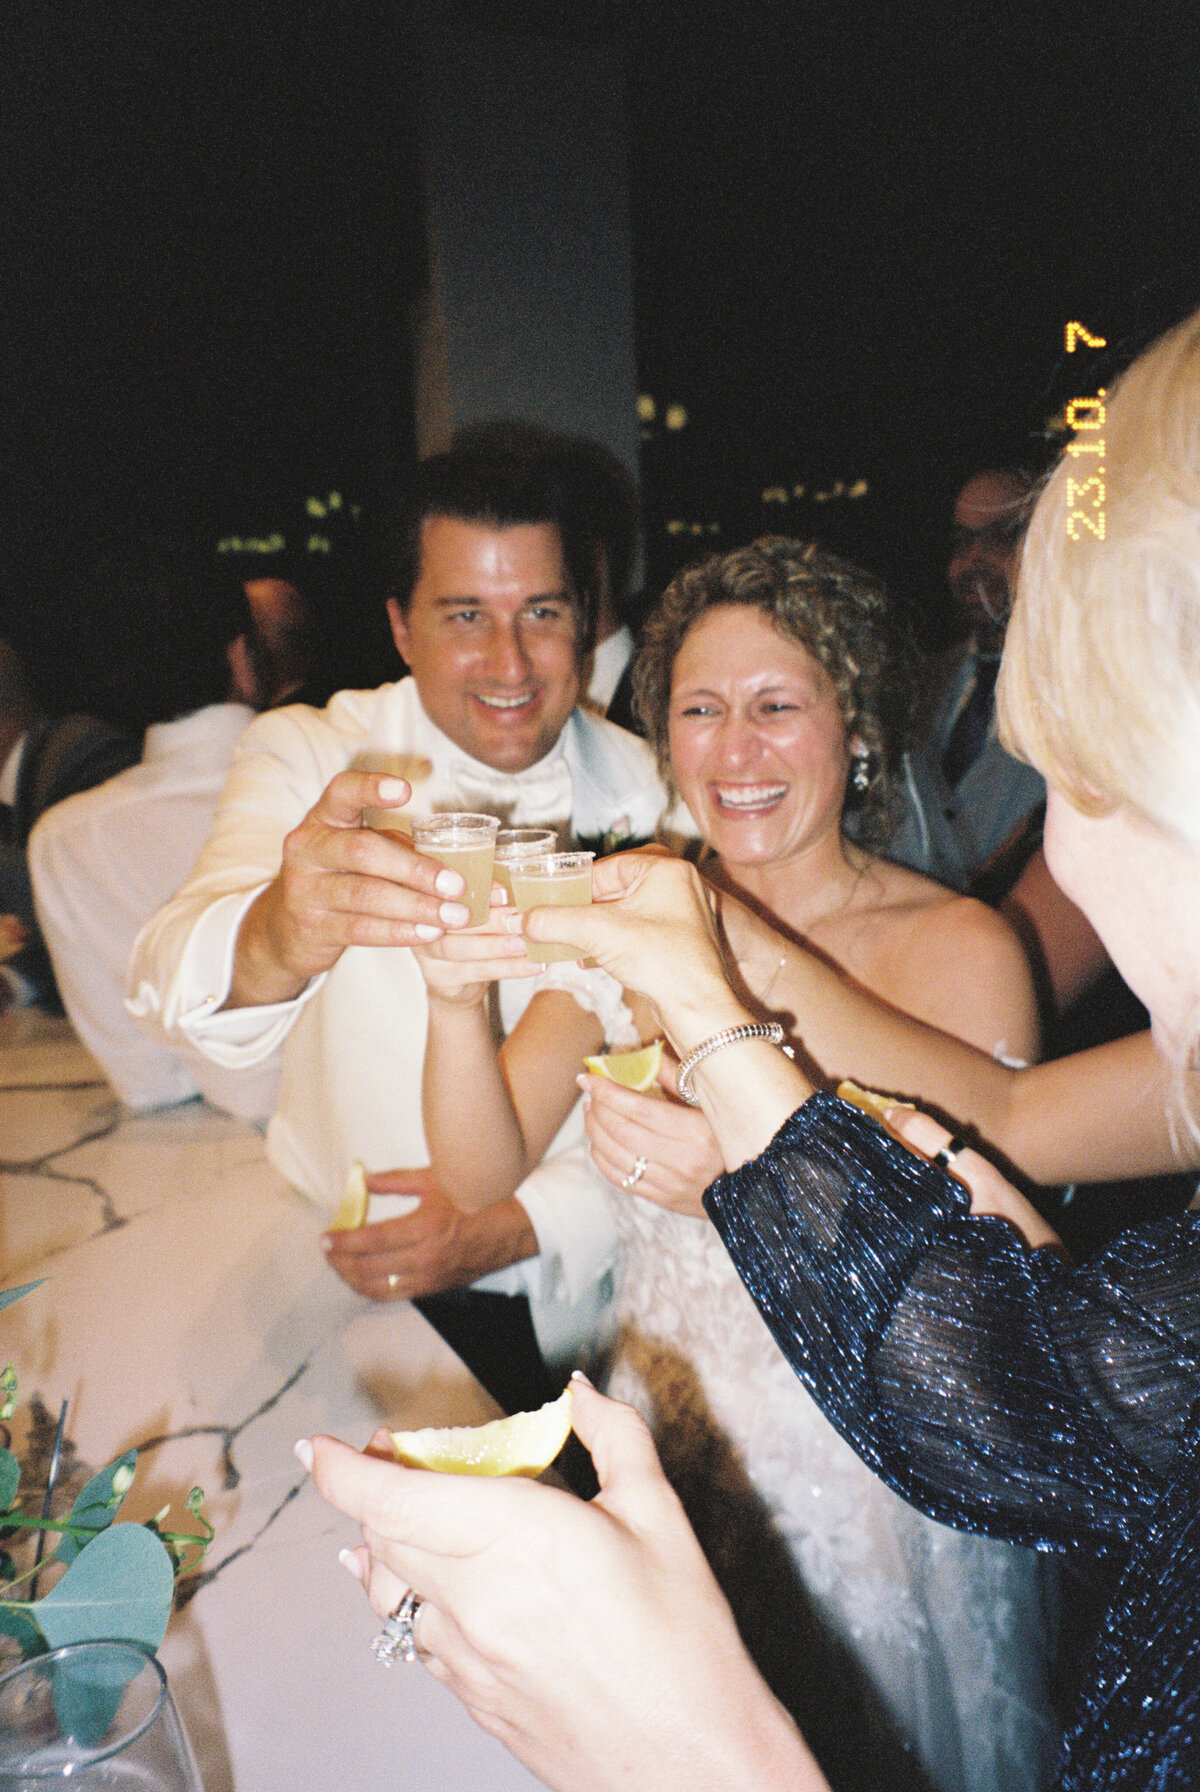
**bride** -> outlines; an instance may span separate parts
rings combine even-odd
[[[877,1784],[881,1761],[892,1785],[934,1784],[941,1792],[1007,1792],[1043,1781],[1057,1740],[1043,1685],[1044,1644],[1036,1558],[999,1543],[962,1536],[916,1514],[869,1473],[818,1411],[769,1335],[708,1221],[642,1201],[616,1200],[621,1242],[610,1391],[639,1405],[762,1672],[801,1723],[838,1785]],[[1028,1060],[1038,1050],[1033,990],[1020,946],[999,916],[867,851],[886,834],[889,783],[904,705],[882,589],[858,569],[805,545],[771,539],[682,572],[648,626],[637,682],[652,742],[705,841],[704,874],[896,1008],[990,1052]],[[567,988],[540,993],[497,1057],[485,1016],[488,934],[453,936],[421,955],[431,991],[424,1116],[434,1171],[464,1207],[501,1200],[540,1159],[573,1100],[581,1057],[608,1043],[635,1044],[642,1030],[600,973],[568,973]],[[675,1101],[657,1103],[672,1146],[657,1153],[623,1143],[620,1114],[592,1132],[596,1160],[611,1182],[669,1204],[708,1184],[722,1167],[708,1124]],[[853,1065],[822,1065],[833,1078]]]

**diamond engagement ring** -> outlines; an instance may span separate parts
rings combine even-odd
[[[647,1159],[639,1154],[630,1172],[622,1179],[621,1186],[623,1190],[630,1190],[635,1187],[642,1177],[647,1167]]]
[[[387,1284],[389,1291],[394,1292],[400,1284],[401,1278],[399,1274],[393,1273],[389,1273],[387,1277]]]
[[[373,1639],[371,1647],[377,1661],[387,1667],[392,1667],[398,1658],[408,1664],[417,1660],[414,1632],[415,1622],[423,1601],[414,1591],[410,1590],[384,1624],[381,1632]]]

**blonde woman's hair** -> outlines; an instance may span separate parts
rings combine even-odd
[[[1065,455],[1041,492],[1023,547],[1015,606],[1007,633],[997,700],[1002,736],[1009,749],[1032,763],[1086,814],[1127,805],[1163,831],[1200,850],[1200,311],[1162,337],[1135,362],[1087,419],[1103,426],[1077,435],[1076,442],[1103,441],[1105,454]],[[1174,1042],[1179,1116],[1194,1141],[1200,1140],[1200,1100],[1193,1071],[1200,1062],[1199,1009],[1185,1038]],[[1074,536],[1067,529],[1073,509],[1097,521],[1097,486],[1079,492],[1094,465],[1103,470],[1103,539],[1076,520]]]
[[[1085,813],[1127,804],[1166,832],[1200,848],[1200,311],[1158,340],[1094,406],[1075,414],[1101,426],[1077,433],[1075,444],[1103,444],[1103,453],[1065,454],[1041,492],[1025,541],[998,691],[1001,730],[1009,749],[1033,764]],[[1073,510],[1103,529],[1103,540],[1077,517],[1068,529]],[[1100,487],[1079,488],[1097,474]]]

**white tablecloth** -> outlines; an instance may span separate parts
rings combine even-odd
[[[179,1520],[188,1488],[199,1482],[216,1532],[199,1591],[172,1619],[161,1653],[209,1792],[521,1792],[538,1784],[418,1666],[381,1669],[367,1647],[378,1626],[361,1592],[335,1559],[356,1529],[320,1501],[291,1453],[295,1438],[324,1430],[361,1444],[383,1419],[394,1427],[482,1421],[496,1412],[464,1366],[410,1305],[376,1306],[355,1296],[327,1268],[318,1249],[318,1219],[267,1164],[257,1130],[197,1103],[137,1118],[122,1108],[65,1023],[24,1010],[0,1016],[0,1287],[47,1276],[47,1285],[0,1316],[0,1363],[11,1358],[20,1378],[15,1449],[35,1395],[52,1414],[68,1399],[67,1439],[80,1460],[96,1469],[133,1444],[142,1454],[123,1516],[145,1518],[170,1501]]]

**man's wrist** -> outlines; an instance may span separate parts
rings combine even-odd
[[[244,916],[236,939],[230,991],[224,1006],[228,1008],[262,1006],[290,1001],[299,996],[315,976],[329,967],[323,964],[304,969],[290,965],[276,924],[277,884],[273,883],[261,891]]]
[[[471,1216],[464,1256],[468,1280],[474,1281],[489,1273],[498,1271],[538,1255],[541,1247],[527,1212],[515,1196]]]

